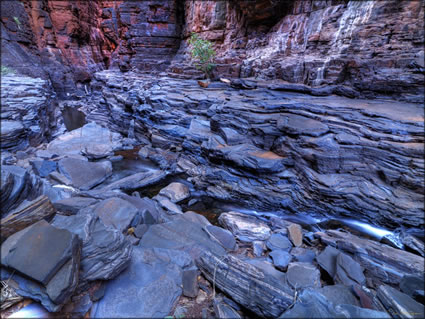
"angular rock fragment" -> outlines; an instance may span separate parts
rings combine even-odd
[[[218,221],[223,227],[230,230],[232,234],[242,241],[249,242],[256,240],[267,240],[270,236],[271,231],[269,227],[263,222],[257,219],[240,213],[234,212],[230,212],[226,213],[222,213],[219,217]]]
[[[340,251],[331,246],[326,246],[325,250],[322,251],[316,258],[316,259],[318,263],[332,278],[335,276],[336,272],[336,263],[337,257],[340,253]]]
[[[75,158],[63,158],[58,163],[58,167],[60,172],[71,181],[72,185],[77,188],[83,190],[88,190],[101,183],[108,177],[112,174],[112,167],[111,162],[107,161],[97,162],[90,162],[82,160]]]
[[[309,263],[293,262],[288,265],[287,276],[288,283],[295,289],[305,288],[310,287],[321,287],[320,276],[320,271],[313,265]]]
[[[6,238],[15,233],[41,220],[49,217],[55,213],[56,209],[45,195],[41,195],[34,200],[26,203],[21,204],[20,206],[13,211],[6,217],[1,219],[1,237]]]
[[[277,269],[284,271],[285,271],[288,265],[291,261],[292,257],[289,253],[283,250],[272,250],[274,251],[270,252],[269,256],[271,256],[273,260],[273,263]]]
[[[118,197],[106,199],[95,206],[93,212],[101,218],[103,223],[107,226],[111,226],[122,232],[128,231],[126,230],[131,227],[131,222],[138,212],[138,210],[135,206],[128,202]]]
[[[123,178],[108,185],[103,189],[110,190],[119,189],[123,191],[127,191],[131,192],[133,191],[142,189],[146,187],[154,185],[162,181],[167,175],[167,173],[162,171],[150,171],[144,172],[134,174],[127,177]]]
[[[113,132],[106,128],[104,128],[95,123],[88,123],[82,127],[61,135],[48,144],[47,151],[55,154],[68,155],[80,154],[85,149],[91,149],[98,148],[102,145],[108,145],[107,148],[112,147],[112,149],[116,149],[120,147],[122,138],[120,134]]]
[[[217,256],[210,252],[206,251],[196,261],[199,268],[210,282],[214,281],[216,286],[228,295],[239,304],[249,309],[260,316],[273,317],[277,317],[292,304],[294,292],[282,281],[276,280],[276,277],[267,272],[232,255],[228,255],[224,258]],[[255,286],[255,289],[250,288]]]
[[[82,286],[89,281],[100,280],[108,280],[114,278],[129,265],[132,249],[131,245],[121,232],[112,228],[108,228],[102,223],[101,219],[93,214],[89,214],[68,216],[56,215],[51,224],[57,228],[65,229],[79,236],[82,241],[82,247],[80,273],[80,281],[79,285]]]
[[[340,249],[354,255],[354,259],[358,262],[373,276],[385,283],[398,284],[404,275],[409,274],[422,276],[424,268],[423,263],[423,257],[385,245],[371,240],[360,238],[351,234],[334,230],[329,230],[325,233],[319,232],[315,233],[315,236],[320,238],[322,242],[331,245],[336,246]]]
[[[50,311],[58,311],[62,306],[70,297],[76,288],[78,283],[81,249],[81,241],[77,236],[66,230],[56,228],[52,226],[45,221],[42,220],[12,235],[2,244],[1,249],[2,254],[1,259],[2,265],[17,271],[17,275],[14,278],[18,284],[17,293],[23,296],[32,298],[39,301]],[[4,276],[13,276],[10,271],[5,270],[2,274],[2,280]],[[20,276],[21,273],[26,277]]]
[[[417,302],[413,299],[407,295],[389,286],[385,285],[381,285],[377,292],[377,296],[384,306],[389,313],[396,317],[405,318],[424,318],[425,314],[424,309],[424,305]]]
[[[321,293],[320,294],[320,289],[309,288],[302,291],[293,307],[282,314],[279,318],[362,318],[366,319],[371,318],[391,318],[387,313],[369,309],[362,308],[349,304],[342,304],[338,305]]]
[[[184,270],[183,271],[182,281],[183,285],[183,295],[188,297],[195,298],[198,294],[199,287],[198,286],[198,282],[197,280],[199,272],[197,268],[196,267],[192,267]]]
[[[297,224],[291,224],[291,225],[287,227],[288,233],[288,237],[296,248],[302,245],[303,239],[303,235],[301,226]]]
[[[216,317],[219,318],[231,319],[233,318],[237,319],[242,318],[238,312],[230,306],[227,304],[221,301],[216,299],[213,300],[213,306]]]
[[[266,243],[267,247],[271,250],[281,250],[290,251],[293,247],[291,243],[287,237],[280,233],[275,233],[270,236]]]
[[[204,226],[204,230],[209,234],[212,239],[217,241],[228,251],[232,251],[236,249],[237,245],[236,246],[236,241],[234,237],[231,232],[222,228],[216,226],[210,225]]]
[[[175,304],[182,291],[181,287],[182,283],[182,268],[187,265],[184,264],[180,266],[173,262],[174,257],[170,258],[165,258],[164,251],[173,252],[168,250],[154,249],[147,249],[136,247],[133,252],[129,267],[117,277],[107,283],[104,297],[93,305],[91,312],[91,318],[119,317],[162,318],[167,316]]]
[[[291,254],[293,257],[295,261],[304,262],[308,262],[312,263],[314,260],[316,256],[315,252],[313,250],[301,248],[302,247],[296,247],[291,250]]]
[[[265,249],[265,243],[262,241],[253,241],[252,244],[253,253],[255,257],[261,257]]]
[[[59,200],[53,203],[53,205],[57,210],[61,212],[69,215],[73,215],[77,214],[80,209],[87,207],[94,204],[98,202],[96,199],[85,197],[76,196],[72,197]]]
[[[225,250],[217,241],[212,241],[210,237],[203,229],[202,225],[191,222],[179,215],[174,221],[154,225],[150,226],[148,231],[144,234],[138,246],[146,248],[162,248],[187,251],[193,257],[197,257],[206,250],[214,252],[216,254],[221,256],[225,254]]]
[[[190,192],[188,187],[182,183],[174,182],[172,183],[171,183],[166,187],[162,189],[159,193],[160,194],[170,199],[173,203],[177,203],[186,199],[190,196]]]
[[[45,177],[49,175],[51,172],[55,171],[57,167],[57,163],[52,161],[44,160],[36,160],[34,161],[30,161],[31,164],[36,173],[41,177]]]
[[[354,284],[365,285],[366,279],[363,273],[363,268],[355,261],[349,256],[343,253],[339,253],[336,259],[336,267],[335,280],[345,285],[349,286]]]

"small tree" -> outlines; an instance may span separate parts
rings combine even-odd
[[[216,54],[215,50],[212,48],[212,44],[210,41],[200,38],[198,34],[194,33],[193,32],[188,42],[191,46],[191,50],[190,50],[193,62],[196,68],[202,71],[205,75],[208,80],[211,76],[211,72],[215,67],[214,61]]]

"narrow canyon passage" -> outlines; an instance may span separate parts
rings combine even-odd
[[[79,2],[42,0],[2,3],[1,147],[1,317],[86,318],[308,318],[422,318],[424,314],[424,103],[423,31],[417,29],[424,3],[336,1],[278,1],[260,0],[235,3],[223,1],[96,1]],[[206,81],[190,60],[188,38],[193,31],[211,42],[217,54],[215,72]]]

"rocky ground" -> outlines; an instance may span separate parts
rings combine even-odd
[[[205,90],[194,81],[106,71],[94,74],[94,81],[84,94],[53,104],[44,81],[14,77],[2,83],[1,252],[2,316],[26,311],[46,317],[203,317],[237,318],[250,316],[293,318],[316,313],[323,317],[360,318],[424,318],[424,246],[423,241],[424,119],[421,105],[384,100],[355,100],[353,91],[343,86],[330,86],[312,89],[301,85],[233,79],[230,84],[215,81]],[[34,130],[44,114],[58,120],[56,130]]]

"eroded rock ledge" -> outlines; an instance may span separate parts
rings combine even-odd
[[[216,81],[207,89],[200,88],[195,81],[164,78],[152,78],[131,73],[124,74],[107,71],[96,73],[92,99],[76,104],[87,114],[88,118],[124,134],[134,134],[145,144],[138,155],[155,161],[172,174],[186,173],[201,195],[223,201],[238,202],[259,210],[264,210],[355,217],[392,228],[401,226],[423,228],[424,137],[423,110],[420,105],[389,101],[374,101],[350,99],[336,96],[318,97],[279,90],[279,84],[270,86],[270,82],[256,82],[253,90],[238,90]]]

